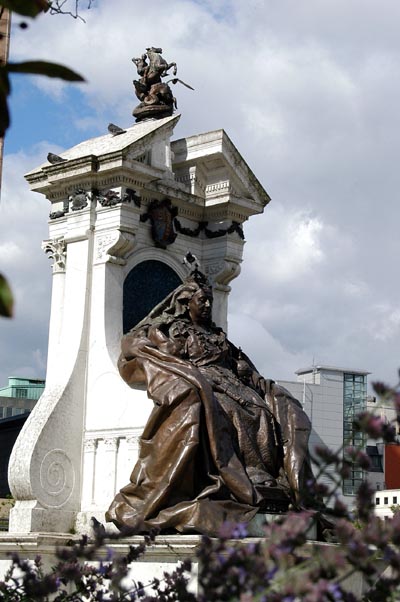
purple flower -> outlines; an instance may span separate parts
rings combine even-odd
[[[383,397],[387,395],[390,390],[390,388],[384,383],[380,381],[376,381],[372,383],[372,386],[375,392],[378,396]]]
[[[396,431],[395,427],[391,424],[388,424],[384,423],[382,429],[382,436],[383,440],[387,443],[391,443],[396,442]]]
[[[369,412],[363,412],[358,415],[354,421],[354,426],[355,430],[363,432],[373,439],[380,439],[383,435],[383,429],[384,423],[381,417],[373,415]]]
[[[327,588],[333,599],[339,601],[343,600],[343,593],[342,589],[339,584],[335,583],[330,583]]]
[[[248,536],[247,525],[244,523],[237,523],[235,527],[232,532],[232,537],[237,538],[244,538]]]
[[[327,447],[327,446],[318,445],[316,446],[315,446],[314,450],[318,457],[322,459],[327,465],[337,463],[338,459],[337,454]]]

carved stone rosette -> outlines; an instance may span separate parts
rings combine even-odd
[[[53,273],[64,273],[66,269],[66,245],[64,237],[61,237],[52,239],[43,241],[42,248],[48,257],[49,259],[53,260],[52,269],[53,267]]]

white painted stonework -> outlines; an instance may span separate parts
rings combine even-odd
[[[32,190],[46,195],[51,204],[48,239],[43,245],[53,263],[53,282],[46,389],[20,434],[10,459],[9,482],[16,504],[10,515],[10,533],[85,531],[93,514],[101,520],[117,489],[127,483],[137,455],[139,438],[152,406],[144,389],[132,389],[120,378],[117,368],[122,327],[124,281],[132,269],[143,261],[156,260],[165,263],[183,280],[189,271],[182,261],[188,250],[195,254],[214,285],[214,320],[225,329],[230,281],[239,274],[244,242],[236,230],[218,237],[207,237],[203,230],[197,237],[178,232],[176,240],[165,249],[157,248],[152,238],[150,222],[139,220],[152,200],[170,199],[182,228],[196,229],[199,223],[207,220],[209,231],[225,230],[234,222],[241,224],[251,215],[261,213],[270,199],[223,130],[170,142],[179,115],[143,122],[129,128],[126,133],[115,137],[108,135],[86,141],[63,153],[64,162],[54,165],[45,163],[26,175]],[[111,191],[119,202],[110,206],[98,200]],[[128,198],[131,190],[135,191],[136,199]]]

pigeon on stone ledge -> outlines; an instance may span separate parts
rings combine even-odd
[[[126,133],[126,130],[123,129],[116,125],[112,123],[109,123],[108,128],[109,133],[115,136],[125,133]]]
[[[47,156],[48,163],[55,164],[67,161],[67,159],[63,158],[60,156],[53,153],[49,152]]]
[[[93,516],[91,518],[91,525],[94,535],[96,539],[103,539],[106,535],[106,531],[104,525],[100,522]]]

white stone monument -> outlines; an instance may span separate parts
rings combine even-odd
[[[182,260],[189,250],[198,258],[202,270],[207,273],[214,286],[214,321],[226,329],[229,282],[239,274],[243,248],[242,223],[250,216],[261,212],[270,199],[224,131],[220,130],[170,142],[174,127],[179,119],[177,115],[138,123],[119,135],[109,134],[86,141],[64,152],[60,162],[44,164],[28,173],[26,177],[33,191],[45,194],[50,203],[49,239],[42,245],[53,261],[53,281],[46,389],[26,423],[14,447],[9,466],[10,487],[16,502],[10,516],[10,534],[83,532],[87,530],[90,517],[94,515],[101,521],[116,491],[127,482],[137,456],[138,440],[152,406],[144,390],[129,388],[119,375],[117,368],[121,335],[151,310],[151,303],[158,302],[189,273]]]

